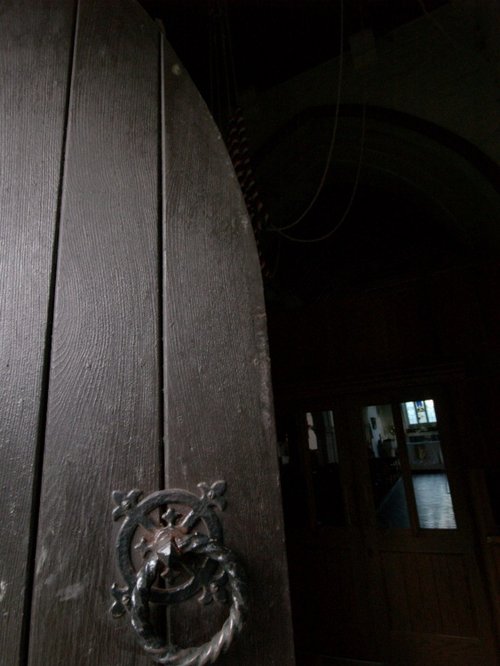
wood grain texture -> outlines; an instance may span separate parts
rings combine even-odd
[[[476,615],[476,605],[471,590],[463,555],[447,553],[404,553],[383,553],[383,567],[384,577],[392,619],[391,628],[404,631],[420,632],[424,634],[476,637],[480,635]]]
[[[223,516],[226,544],[240,554],[249,576],[250,612],[246,628],[221,664],[290,666],[294,663],[280,494],[271,395],[265,312],[259,268],[252,231],[229,158],[205,106],[172,50],[166,45],[164,64],[164,140],[164,192],[165,364],[166,465],[168,485],[196,490],[196,482],[224,479],[228,482],[228,506]],[[205,630],[214,624],[194,609],[191,616],[183,611],[173,638],[177,641],[200,641]]]
[[[128,624],[114,620],[108,611],[111,604],[110,587],[116,576],[111,491],[139,488],[147,492],[157,489],[159,476],[159,411],[160,397],[158,347],[158,218],[159,40],[157,26],[131,0],[80,0],[78,14],[65,165],[45,451],[29,665],[70,664],[77,666],[137,666],[151,661],[141,654]]]
[[[391,649],[389,663],[393,666],[441,666],[445,664],[451,666],[484,666],[488,664],[496,665],[496,660],[494,656],[485,657],[484,647],[478,639],[450,636],[438,636],[434,634],[428,634],[405,632],[394,632],[391,637]]]
[[[473,577],[474,565],[466,553],[448,553],[432,552],[382,552],[382,569],[391,621],[387,645],[392,663],[408,666],[452,664],[458,666],[481,664],[492,666],[497,663],[498,656],[493,641],[491,629],[488,624],[491,620],[484,608],[484,593],[478,588],[480,581]]]
[[[44,360],[55,232],[57,224],[58,197],[73,16],[72,3],[64,0],[49,0],[39,3],[4,0],[0,14],[0,367],[0,402],[2,409],[0,424],[0,505],[2,518],[0,558],[0,659],[3,666],[19,665],[25,587],[29,568],[30,527],[44,371]]]

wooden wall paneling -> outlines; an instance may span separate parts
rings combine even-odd
[[[411,631],[423,633],[441,633],[441,621],[432,567],[432,555],[425,553],[416,553],[408,552],[400,555],[405,587],[411,620]]]
[[[411,630],[411,610],[407,596],[405,582],[405,578],[403,574],[400,554],[388,552],[381,553],[382,568],[389,609],[391,629],[402,630]]]
[[[159,43],[158,28],[135,2],[128,0],[80,0],[79,4],[62,195],[62,209],[45,450],[29,664],[35,666],[62,664],[112,666],[149,664],[151,660],[140,652],[127,620],[117,621],[110,616],[110,587],[116,578],[111,491],[139,488],[149,492],[158,488],[160,435],[159,416],[160,393],[158,347],[158,213]]]
[[[437,596],[435,574],[433,567],[433,553],[419,553],[415,555],[415,575],[418,576],[419,600],[420,609],[419,616],[419,630],[425,633],[442,633],[442,622],[439,604]]]
[[[164,154],[165,322],[166,468],[168,485],[196,490],[197,482],[224,479],[228,482],[228,506],[223,516],[226,544],[240,554],[248,573],[250,616],[245,630],[221,664],[284,666],[294,663],[276,447],[274,435],[265,314],[259,267],[252,230],[233,170],[220,137],[202,101],[174,53],[165,45],[164,74]],[[174,641],[200,641],[205,628],[222,621],[213,608],[203,615],[181,608],[173,612],[181,617],[175,626]]]
[[[483,666],[494,662],[490,660],[486,661],[483,647],[477,639],[452,636],[440,636],[432,634],[412,633],[402,632],[392,637],[391,652],[389,659],[390,666],[440,666],[444,664],[456,666]]]
[[[475,607],[462,554],[424,553],[384,553],[384,577],[388,586],[388,596],[391,613],[390,664],[420,666],[427,664],[451,663],[462,666],[496,663],[487,638],[480,637]]]
[[[472,593],[471,584],[469,573],[470,565],[468,566],[466,561],[467,555],[458,554],[454,555],[443,556],[447,559],[448,577],[448,582],[452,598],[451,603],[454,606],[459,628],[459,635],[474,637],[479,635],[479,630],[476,605],[474,597]]]
[[[497,644],[500,640],[500,536],[496,534],[497,530],[496,522],[492,510],[490,496],[485,481],[485,472],[481,469],[474,469],[469,471],[469,481],[472,491],[471,495],[474,502],[475,516],[483,547],[481,563],[483,567],[487,583],[486,587],[491,606],[493,610]]]
[[[29,614],[31,579],[31,554],[38,496],[37,474],[40,434],[43,430],[45,401],[46,345],[50,335],[51,286],[54,245],[57,234],[58,202],[69,66],[74,15],[73,3],[66,0],[47,0],[42,3],[28,0],[3,1],[0,17],[0,369],[0,400],[3,415],[0,421],[0,504],[2,515],[2,537],[0,549],[0,657],[3,666],[17,666],[24,655],[23,623]]]
[[[491,568],[494,573],[492,577],[491,590],[492,602],[496,611],[495,616],[497,631],[497,644],[500,643],[500,536],[497,535],[493,537],[490,537],[487,550],[488,557],[491,564]]]
[[[460,592],[458,600],[456,599],[455,586],[459,586],[460,582],[457,578],[456,582],[451,572],[457,567],[453,565],[450,570],[450,558],[460,558],[460,555],[441,555],[435,554],[433,557],[433,566],[436,578],[436,590],[441,613],[441,618],[443,629],[443,633],[456,636],[463,635],[461,616],[463,614],[458,606],[463,604]]]
[[[409,607],[411,622],[411,630],[420,632],[424,631],[423,627],[425,620],[424,621],[425,609],[429,601],[422,597],[420,585],[420,579],[418,569],[421,554],[407,553],[402,553],[400,557]]]

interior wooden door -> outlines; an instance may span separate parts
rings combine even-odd
[[[116,621],[110,614],[112,583],[120,583],[115,550],[117,527],[112,520],[112,492],[139,489],[146,494],[170,486],[198,494],[197,483],[226,480],[228,505],[222,517],[226,545],[238,555],[247,573],[248,617],[243,632],[219,663],[294,664],[270,388],[264,306],[252,231],[228,156],[203,102],[157,26],[133,0],[24,1],[4,3],[0,19],[1,258],[0,304],[2,418],[0,422],[0,504],[4,516],[0,552],[0,652],[3,666],[72,664],[111,666],[150,664],[153,657],[142,652],[126,617]],[[200,645],[223,622],[228,610],[213,603],[202,610],[194,603],[180,604],[157,623],[168,622],[178,646]]]
[[[351,408],[352,428],[363,448],[352,443],[352,450],[357,450],[360,493],[365,504],[367,547],[375,562],[383,598],[380,609],[383,614],[384,653],[390,663],[420,666],[446,663],[454,666],[495,665],[498,659],[493,628],[493,617],[486,587],[486,580],[477,555],[477,546],[461,459],[465,454],[464,429],[465,405],[460,399],[460,377],[454,377],[452,386],[449,379],[444,384],[403,387],[357,398]]]
[[[464,666],[497,665],[498,657],[494,634],[493,614],[478,551],[463,474],[465,404],[460,397],[460,376],[433,384],[419,383],[414,376],[411,387],[402,384],[368,391],[360,385],[357,392],[352,388],[294,388],[294,394],[282,399],[290,418],[281,420],[281,439],[287,443],[284,468],[285,514],[294,500],[293,514],[303,504],[302,530],[295,529],[295,514],[287,527],[293,609],[297,628],[296,642],[301,665],[314,664],[318,654],[406,666]]]
[[[318,655],[375,661],[382,656],[381,634],[378,628],[378,615],[374,606],[378,599],[377,578],[373,572],[373,560],[367,553],[368,536],[361,515],[363,509],[356,480],[355,458],[352,454],[350,426],[342,401],[329,398],[304,396],[278,408],[278,430],[282,444],[281,467],[294,624],[298,663],[302,666],[312,666],[318,663]]]

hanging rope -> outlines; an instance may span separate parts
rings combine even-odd
[[[456,51],[460,52],[461,48],[456,41],[445,29],[442,25],[428,9],[425,4],[424,0],[417,0],[418,5],[419,5],[423,15],[445,38],[453,47]]]
[[[344,0],[340,1],[340,22],[339,45],[340,52],[339,55],[339,69],[337,83],[335,114],[333,127],[325,164],[319,184],[313,197],[303,212],[293,222],[280,227],[271,226],[272,231],[283,232],[297,226],[306,216],[314,206],[325,184],[330,167],[337,136],[342,86],[343,80],[344,54]]]
[[[359,184],[361,170],[363,162],[366,128],[366,102],[363,106],[361,135],[360,146],[355,178],[350,198],[346,208],[340,219],[334,227],[324,234],[318,237],[310,239],[303,239],[292,236],[284,232],[282,227],[274,230],[290,241],[301,243],[316,243],[326,240],[339,230],[348,216],[350,212],[356,196]]]

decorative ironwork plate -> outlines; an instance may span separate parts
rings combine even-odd
[[[197,484],[201,494],[197,496],[187,491],[175,489],[155,492],[142,499],[142,492],[136,489],[126,493],[116,491],[112,494],[116,505],[113,511],[113,520],[123,519],[117,539],[117,561],[125,586],[112,585],[114,602],[111,611],[114,617],[120,617],[127,613],[142,646],[157,662],[174,666],[202,666],[207,663],[213,663],[221,653],[226,650],[234,637],[241,630],[246,610],[244,574],[233,553],[223,545],[223,530],[215,509],[224,510],[226,502],[224,495],[227,484],[223,481],[218,481],[210,486],[206,483]],[[154,629],[150,616],[150,602],[167,606],[185,601],[202,592],[198,600],[208,605],[213,599],[225,603],[229,594],[231,601],[228,617],[219,632],[208,642],[198,647],[179,648],[166,643]]]

